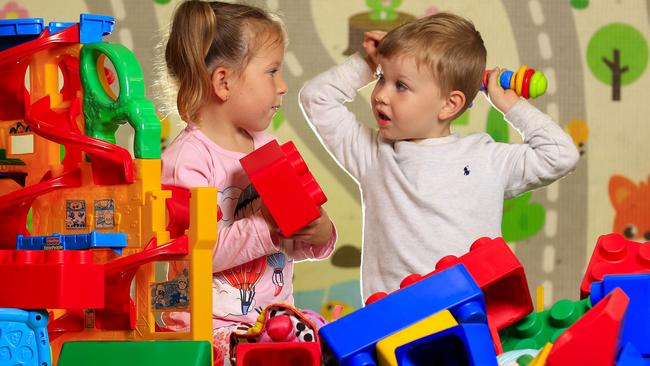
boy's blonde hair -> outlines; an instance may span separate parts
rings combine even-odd
[[[278,17],[254,6],[213,1],[185,0],[176,10],[173,17],[169,36],[164,52],[167,71],[175,83],[178,89],[176,100],[178,111],[182,119],[196,123],[195,119],[201,106],[207,99],[211,91],[211,72],[218,66],[225,66],[233,69],[238,73],[244,70],[254,55],[265,46],[285,45],[286,41],[286,31],[284,25]]]
[[[466,104],[456,116],[461,115],[477,94],[481,84],[485,70],[486,62],[486,50],[481,35],[470,21],[456,15],[442,12],[404,24],[392,30],[383,38],[378,47],[378,54],[386,58],[413,57],[418,68],[426,67],[440,86],[443,96],[454,90],[462,91],[466,98]]]

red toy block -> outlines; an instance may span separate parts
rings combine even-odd
[[[599,302],[579,320],[558,337],[553,346],[546,361],[546,365],[551,366],[572,365],[609,366],[614,365],[620,346],[620,337],[623,323],[629,301],[628,297],[620,288],[616,288],[604,299]]]
[[[502,238],[491,239],[484,237],[475,241],[471,246],[469,252],[460,257],[450,255],[439,260],[434,271],[423,277],[417,274],[413,274],[405,278],[400,285],[400,289],[406,287],[416,282],[457,264],[464,264],[474,280],[484,293],[486,304],[489,328],[498,354],[503,352],[498,334],[498,331],[525,317],[533,311],[533,306],[523,266]],[[366,305],[385,297],[386,293],[376,293],[367,298]]]
[[[423,277],[417,274],[410,275],[403,280],[399,287],[402,288],[457,264],[464,264],[474,280],[484,293],[489,322],[499,330],[523,318],[534,310],[523,266],[502,238],[491,239],[485,237],[477,240],[471,245],[469,252],[460,257],[446,256],[439,260],[434,271]],[[386,294],[378,293],[368,297],[366,305],[370,304],[375,298],[379,299]]]
[[[265,342],[263,343],[242,343],[237,345],[236,350],[236,366],[284,366],[288,365],[297,366],[321,366],[321,351],[319,342]]]
[[[272,141],[239,160],[265,205],[274,219],[284,236],[290,236],[300,229],[320,216],[319,206],[326,202],[327,198],[310,172],[301,156],[292,142],[288,142],[280,146],[276,141]]]
[[[591,283],[603,280],[605,275],[614,274],[625,274],[650,273],[650,246],[648,241],[644,244],[628,240],[619,234],[614,233],[600,236],[595,247],[580,287],[581,293],[581,298],[586,298],[590,293]]]
[[[0,307],[7,308],[40,309],[48,308],[57,309],[71,309],[100,308],[104,306],[104,265],[93,263],[93,255],[91,251],[65,250],[0,250],[0,277],[5,279],[0,289]]]

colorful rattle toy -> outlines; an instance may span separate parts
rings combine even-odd
[[[501,70],[498,79],[500,86],[505,89],[510,89],[515,90],[516,94],[527,99],[530,98],[535,98],[544,94],[547,87],[547,80],[542,72],[531,69],[524,65],[516,72],[505,69]],[[481,90],[485,90],[491,70],[486,70],[484,74],[484,78],[481,86]]]

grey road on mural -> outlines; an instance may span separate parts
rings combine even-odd
[[[575,118],[585,120],[586,114],[583,83],[582,56],[572,9],[568,1],[544,2],[537,0],[502,0],[512,27],[520,62],[554,76],[549,82],[557,84],[549,87],[549,93],[533,102],[539,109],[550,114],[562,125]],[[547,222],[544,231],[527,240],[517,242],[516,251],[524,265],[531,290],[545,282],[551,284],[547,290],[551,290],[553,300],[577,298],[585,264],[587,237],[588,198],[587,193],[588,166],[587,162],[588,156],[584,155],[574,173],[556,183],[557,186],[534,192],[532,201],[541,203],[547,211]]]

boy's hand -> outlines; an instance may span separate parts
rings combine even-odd
[[[490,72],[487,87],[487,92],[490,102],[505,115],[519,99],[519,97],[514,90],[509,89],[505,90],[499,85],[497,81],[501,70],[498,67]]]
[[[300,240],[307,243],[318,246],[324,245],[328,243],[332,235],[333,225],[325,210],[320,207],[321,216],[316,219],[306,226],[295,233],[291,238],[296,240]]]
[[[387,32],[382,31],[374,30],[376,31],[364,32],[364,36],[363,47],[366,52],[365,59],[369,66],[372,72],[374,73],[377,67],[377,49],[379,42],[383,39]]]

